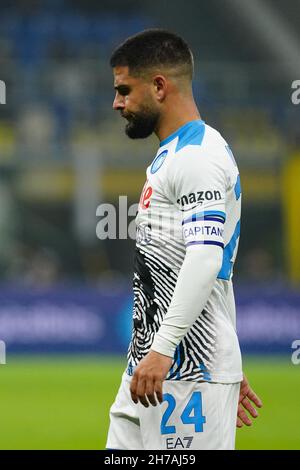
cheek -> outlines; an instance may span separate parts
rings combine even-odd
[[[130,111],[134,112],[138,110],[138,103],[135,98],[130,95],[127,95],[124,100],[124,104],[127,110]]]
[[[143,108],[147,111],[152,113],[156,113],[158,110],[158,106],[156,101],[152,95],[150,91],[147,95],[145,95],[144,99],[142,102]]]

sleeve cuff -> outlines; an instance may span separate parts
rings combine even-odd
[[[174,358],[174,356],[177,345],[174,345],[164,338],[163,338],[157,334],[156,334],[154,338],[154,340],[150,349],[161,354],[167,356],[171,358]]]

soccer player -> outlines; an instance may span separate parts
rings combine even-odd
[[[146,138],[155,132],[160,142],[156,156],[147,169],[146,182],[142,191],[136,222],[137,230],[133,288],[134,292],[133,331],[128,353],[128,366],[123,375],[120,389],[110,411],[110,425],[107,442],[107,449],[234,449],[236,426],[252,425],[245,409],[255,418],[261,402],[251,388],[242,372],[241,355],[236,331],[235,304],[232,282],[232,272],[237,252],[240,232],[241,188],[238,168],[230,148],[219,132],[205,123],[201,118],[192,94],[193,58],[191,50],[182,38],[165,30],[152,29],[144,31],[128,39],[113,52],[111,60],[114,76],[115,99],[112,106],[128,121],[125,129],[127,136],[133,139]]]

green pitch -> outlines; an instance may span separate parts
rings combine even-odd
[[[49,357],[44,359],[8,357],[8,364],[0,366],[0,406],[1,430],[0,449],[104,449],[108,423],[108,412],[118,388],[125,363],[123,359],[117,359],[98,357]],[[252,428],[244,428],[237,431],[237,449],[300,449],[300,366],[293,366],[288,358],[244,358],[244,368],[253,386],[264,402],[264,407]]]

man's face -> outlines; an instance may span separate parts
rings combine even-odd
[[[127,119],[128,122],[125,128],[126,133],[131,139],[141,138],[145,138],[151,135],[157,126],[160,115],[159,109],[155,100],[151,83],[141,78],[130,76],[128,66],[118,66],[113,69],[114,75],[114,86],[116,93],[113,104],[113,109],[119,111],[123,117]]]

